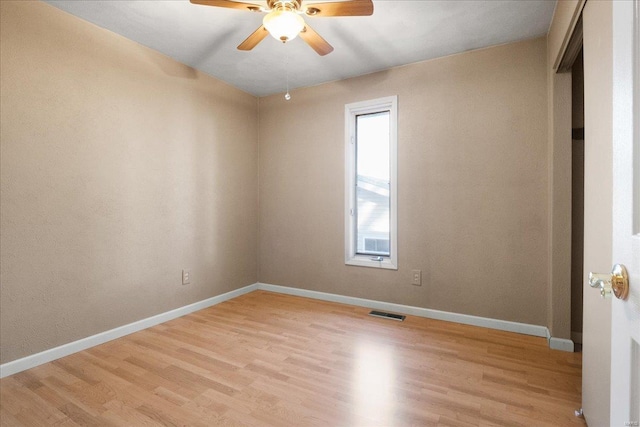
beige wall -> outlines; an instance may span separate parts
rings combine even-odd
[[[604,273],[611,271],[612,249],[612,162],[613,59],[612,4],[607,1],[588,1],[583,12],[584,27],[585,133],[585,157],[584,278],[590,271]],[[590,288],[585,279],[584,283],[583,322],[583,408],[588,424],[594,426],[609,425],[610,403],[611,321],[611,300],[602,300],[598,291]]]
[[[260,99],[260,281],[270,283],[539,325],[547,325],[548,250],[547,103],[546,37],[433,60],[321,86],[293,91],[290,103],[277,95]],[[344,265],[344,104],[397,94],[399,98],[399,167],[398,222],[399,270],[392,271]],[[423,286],[411,286],[411,269],[423,270]]]
[[[1,1],[1,259],[0,362],[6,362],[257,282],[257,199],[258,135],[256,98],[128,40],[80,20],[43,3]],[[192,269],[192,284],[181,286],[181,269]]]

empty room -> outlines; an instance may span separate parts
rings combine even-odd
[[[640,0],[348,0],[327,2],[306,0],[1,0],[0,11],[0,426],[593,426],[640,426]]]

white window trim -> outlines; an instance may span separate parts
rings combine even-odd
[[[382,98],[345,105],[345,264],[349,265],[398,270],[397,221],[397,96],[391,96]],[[390,225],[390,256],[384,257],[380,261],[372,260],[373,256],[356,254],[357,243],[356,238],[356,223],[355,219],[356,199],[356,179],[355,172],[356,152],[355,147],[356,119],[357,115],[373,113],[381,111],[390,111]]]

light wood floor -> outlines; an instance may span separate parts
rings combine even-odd
[[[545,339],[408,316],[405,322],[368,317],[368,309],[258,291],[224,303],[0,380],[0,425],[5,426],[77,425],[172,426],[188,425],[201,426],[236,425],[265,426],[549,426],[585,425],[583,420],[575,417],[573,411],[581,406],[581,354],[549,350]]]

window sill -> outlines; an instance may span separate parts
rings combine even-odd
[[[348,265],[364,267],[398,270],[397,263],[393,262],[391,258],[385,258],[381,261],[375,261],[370,259],[370,256],[356,256],[345,260],[345,264]]]

